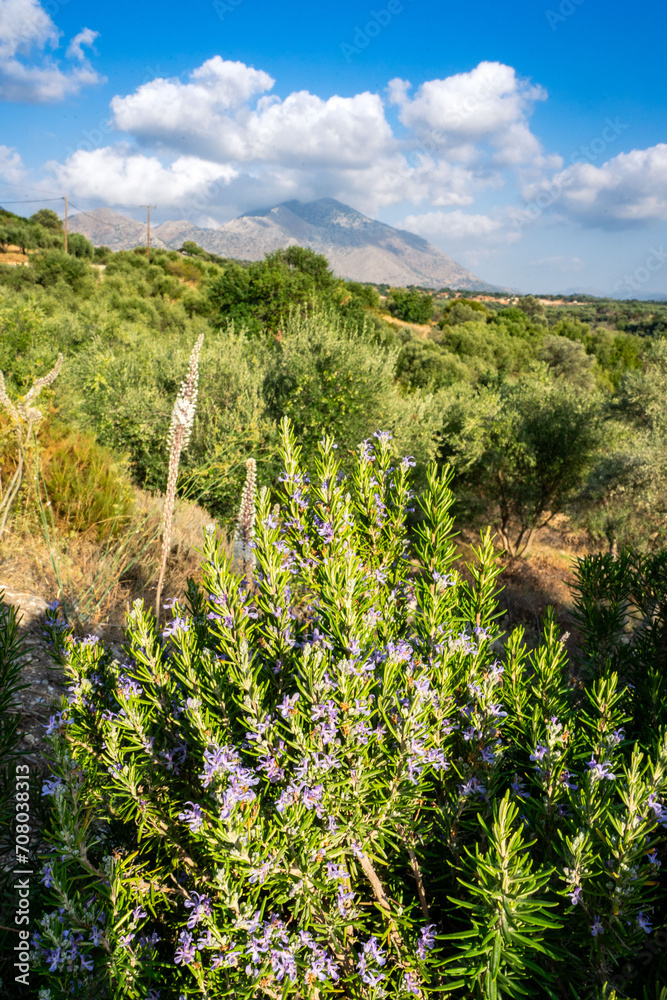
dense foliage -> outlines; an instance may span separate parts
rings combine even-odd
[[[664,543],[667,518],[667,451],[659,401],[665,392],[664,304],[589,300],[576,304],[526,296],[508,305],[499,295],[485,295],[482,301],[450,292],[375,287],[335,278],[325,259],[307,248],[294,246],[254,263],[224,260],[188,242],[181,253],[161,250],[115,253],[99,248],[91,265],[89,249],[72,237],[65,255],[58,217],[44,209],[29,221],[11,217],[12,224],[46,234],[26,266],[0,266],[0,366],[12,391],[21,392],[63,352],[66,361],[53,400],[53,413],[69,435],[83,434],[126,459],[136,484],[155,491],[167,483],[164,445],[171,405],[193,342],[206,330],[200,397],[192,444],[182,465],[179,488],[229,524],[250,452],[257,456],[259,483],[274,486],[277,427],[283,416],[290,416],[309,455],[324,426],[336,437],[347,470],[357,442],[381,425],[393,433],[396,451],[414,455],[417,485],[423,485],[428,461],[453,464],[458,516],[473,524],[494,523],[510,552],[519,552],[538,527],[562,511],[588,531],[593,542],[614,551],[623,543],[654,551]]]
[[[667,913],[664,877],[667,777],[667,709],[662,668],[667,610],[663,559],[588,560],[581,565],[578,603],[584,645],[580,661],[570,664],[553,619],[545,619],[540,647],[528,653],[520,629],[502,637],[497,629],[496,566],[489,534],[483,536],[467,583],[455,568],[449,475],[431,467],[414,534],[408,528],[411,458],[392,465],[389,434],[380,431],[360,445],[350,478],[341,475],[333,439],[321,439],[311,479],[288,424],[282,427],[279,505],[264,490],[245,512],[246,530],[254,526],[254,555],[240,573],[221,555],[212,525],[204,541],[203,587],[192,587],[162,626],[138,603],[129,615],[122,664],[93,635],[78,641],[54,610],[49,630],[70,683],[69,697],[49,726],[55,769],[43,788],[53,805],[42,877],[49,901],[34,940],[40,973],[51,997],[313,997],[572,998],[653,997],[664,974],[663,944],[647,949]],[[629,681],[638,671],[646,678],[641,697]],[[645,696],[653,709],[647,726]]]

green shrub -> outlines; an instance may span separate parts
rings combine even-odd
[[[133,508],[133,490],[127,474],[124,462],[90,435],[63,427],[54,427],[42,434],[43,460],[43,472],[47,495],[57,519],[69,530],[79,532],[92,531],[99,540],[122,530]]]
[[[391,290],[388,300],[388,308],[392,315],[403,321],[422,325],[429,323],[433,314],[434,304],[433,295],[422,293],[415,289],[396,288]]]
[[[55,286],[61,280],[75,292],[80,295],[90,294],[94,286],[91,268],[87,261],[59,250],[49,250],[35,256],[31,262],[31,267],[36,275],[37,282],[46,288]]]
[[[484,502],[505,549],[512,557],[528,552],[535,530],[544,526],[578,496],[597,458],[606,435],[600,399],[596,394],[586,394],[576,387],[552,378],[544,371],[536,370],[512,383],[504,382],[496,386],[450,392],[444,415],[441,454],[443,460],[451,461],[457,471],[457,485],[469,489]]]
[[[91,242],[81,233],[74,232],[68,235],[68,253],[78,258],[92,260],[94,256],[94,248]]]
[[[612,988],[652,996],[664,972],[664,951],[644,961],[644,944],[667,914],[660,860],[667,846],[667,699],[658,683],[654,727],[635,743],[645,708],[636,702],[626,677],[601,660],[588,678],[572,683],[566,650],[552,616],[546,617],[540,647],[529,654],[520,629],[502,640],[497,630],[496,566],[490,535],[484,535],[466,583],[455,569],[449,476],[431,471],[415,533],[407,534],[410,459],[393,465],[388,435],[381,431],[359,448],[352,478],[341,478],[332,439],[324,436],[310,480],[288,426],[283,427],[281,504],[274,506],[267,491],[245,497],[238,540],[254,540],[245,574],[236,573],[218,548],[212,529],[205,534],[202,590],[193,584],[162,630],[138,601],[128,618],[123,664],[92,635],[78,641],[54,611],[48,628],[69,681],[69,698],[49,725],[54,772],[42,791],[53,803],[42,875],[51,903],[37,918],[34,973],[53,999],[99,997],[194,996],[397,998],[601,1000],[614,997]],[[592,642],[604,645],[617,623],[605,617],[604,595]],[[595,647],[584,632],[584,663]]]

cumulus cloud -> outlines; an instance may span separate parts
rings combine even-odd
[[[76,93],[84,86],[103,82],[86,58],[81,46],[90,44],[98,34],[86,28],[73,38],[65,56],[75,64],[64,69],[44,50],[58,48],[61,34],[47,12],[37,0],[0,0],[0,100],[36,103],[54,102]]]
[[[4,145],[0,145],[0,176],[10,184],[15,184],[21,181],[25,176],[25,171],[20,154],[13,148]]]
[[[259,71],[240,62],[223,60],[220,56],[215,56],[193,71],[187,84],[176,78],[169,79],[157,78],[142,85],[134,93],[125,97],[115,96],[111,103],[117,128],[133,135],[140,141],[148,142],[159,141],[174,148],[188,147],[191,152],[193,141],[207,139],[215,145],[219,141],[216,133],[230,124],[229,112],[239,108],[255,96],[271,89],[275,82],[265,71]]]
[[[662,143],[648,148],[619,154],[598,167],[589,163],[577,163],[556,175],[552,183],[562,189],[558,202],[558,209],[572,219],[589,225],[612,229],[646,225],[654,222],[667,220],[667,144]]]
[[[413,98],[409,96],[411,84],[398,78],[389,83],[389,100],[398,107],[401,122],[421,138],[435,144],[456,159],[469,160],[480,154],[479,144],[487,144],[495,150],[494,159],[500,164],[534,162],[542,157],[541,147],[527,125],[536,101],[545,100],[547,95],[544,89],[518,77],[514,68],[497,62],[484,61],[471,71],[421,83]]]
[[[191,73],[188,84],[176,79],[155,79],[127,97],[116,97],[111,101],[116,128],[132,134],[142,144],[157,142],[172,150],[228,160],[322,165],[337,164],[348,166],[366,165],[393,143],[391,130],[385,118],[382,102],[378,95],[363,93],[350,98],[334,96],[326,101],[306,91],[292,93],[284,100],[268,96],[262,97],[253,109],[247,106],[251,98],[269,91],[275,83],[269,75],[238,62],[225,61],[216,56]]]
[[[154,200],[164,205],[175,205],[199,196],[204,208],[208,197],[217,195],[236,175],[236,171],[228,165],[222,165],[183,155],[166,166],[156,157],[133,153],[123,146],[101,148],[90,152],[78,151],[64,164],[52,162],[47,165],[58,179],[63,189],[75,192],[81,197],[121,206],[138,206]]]
[[[402,228],[423,236],[428,239],[443,239],[447,238],[458,239],[469,237],[487,236],[500,230],[502,226],[502,222],[487,215],[479,214],[469,214],[458,210],[451,212],[431,212],[418,215],[408,215],[402,224]]]

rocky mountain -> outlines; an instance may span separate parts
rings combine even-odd
[[[207,251],[226,257],[248,260],[260,260],[268,253],[292,245],[306,246],[325,256],[336,274],[349,279],[400,286],[419,285],[431,288],[449,287],[493,291],[499,290],[482,280],[421,237],[374,220],[333,199],[324,198],[308,203],[292,201],[270,208],[245,214],[215,229],[200,228],[184,220],[166,222],[151,228],[151,244],[177,249],[187,240],[192,240]],[[70,229],[84,233],[93,243],[108,245],[113,251],[121,248],[122,227],[125,226],[125,246],[145,245],[145,226],[106,208],[72,218]]]
[[[114,251],[121,250],[123,246],[127,249],[146,244],[146,224],[124,216],[108,208],[100,208],[92,211],[70,216],[68,225],[69,231],[82,233],[96,246],[107,246]],[[151,225],[151,245],[164,248],[166,245]]]

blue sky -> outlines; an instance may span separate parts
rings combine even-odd
[[[100,6],[73,0],[0,0],[0,202],[28,214],[40,205],[10,206],[12,200],[57,197],[67,191],[75,205],[87,210],[105,204],[137,218],[150,200],[156,220],[183,218],[211,227],[245,212],[293,198],[335,197],[374,217],[418,232],[489,282],[551,293],[576,286],[637,294],[667,290],[667,257],[663,257],[667,218],[667,118],[662,50],[667,17],[664,5],[593,0],[474,2],[464,5],[411,0],[302,5],[288,0],[197,0],[189,5],[121,0]]]

